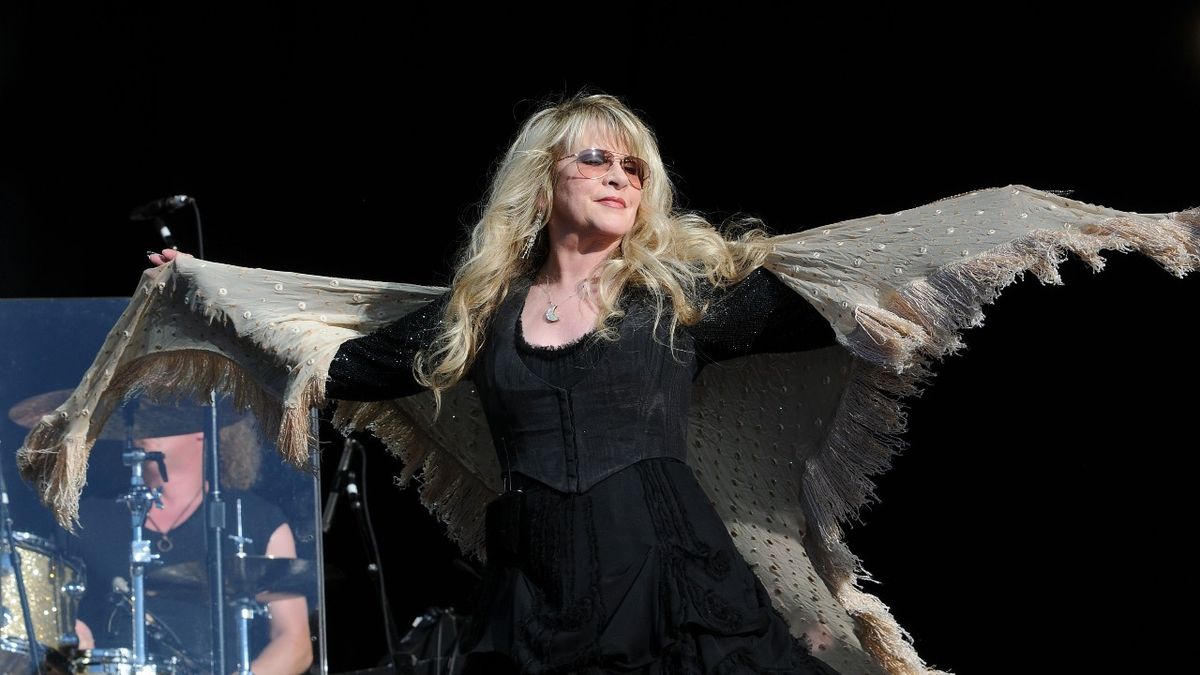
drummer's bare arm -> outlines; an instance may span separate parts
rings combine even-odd
[[[269,605],[271,617],[270,624],[270,642],[251,664],[251,670],[257,675],[294,675],[307,671],[313,660],[312,646],[309,632],[307,604],[304,597],[273,601]],[[276,529],[268,541],[266,552],[269,556],[291,558],[296,557],[295,543],[292,531],[286,523]]]
[[[94,637],[88,625],[78,618],[75,622],[75,632],[79,641],[77,648],[80,650],[90,650],[95,648],[95,644]]]

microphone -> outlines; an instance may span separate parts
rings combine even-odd
[[[180,194],[155,200],[134,209],[130,213],[129,220],[140,221],[146,221],[176,211],[193,202],[193,198]]]
[[[131,589],[126,579],[120,576],[115,576],[112,580],[109,599],[111,603],[119,607],[128,611],[132,608],[133,600],[130,596]],[[158,623],[156,618],[147,609],[146,614],[146,622],[148,626]]]
[[[333,485],[325,503],[323,518],[323,533],[328,533],[331,527],[342,485],[349,468],[349,461],[354,450],[362,448],[361,444],[353,438],[347,438],[344,443]]]
[[[182,641],[178,635],[165,621],[160,619],[147,609],[145,613],[146,626],[148,636],[159,643],[176,656],[184,660],[189,667],[185,672],[191,672],[197,670]],[[126,578],[116,575],[112,580],[109,601],[117,610],[127,613],[132,616],[133,599],[130,597],[131,589]]]

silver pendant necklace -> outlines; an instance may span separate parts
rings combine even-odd
[[[548,302],[548,306],[543,315],[546,321],[552,323],[556,322],[560,320],[557,310],[559,303],[553,301],[545,287],[545,284],[539,284],[539,287],[545,295]],[[566,298],[563,303],[579,294],[585,286],[587,279],[578,282],[576,292]]]

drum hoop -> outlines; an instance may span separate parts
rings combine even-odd
[[[28,656],[30,652],[27,640],[14,638],[9,636],[0,636],[0,650],[8,654],[14,654]],[[53,661],[56,666],[61,666],[69,670],[73,664],[64,653],[49,645],[38,642],[44,660],[48,662]]]
[[[56,557],[61,555],[59,552],[59,547],[49,540],[36,534],[22,531],[12,531],[13,539],[19,543],[27,545],[24,547],[48,554],[53,553]]]
[[[90,650],[80,650],[75,660],[77,664],[81,666],[110,664],[115,665],[132,665],[133,655],[131,649],[124,647],[116,648],[98,648]],[[164,657],[152,652],[146,652],[146,665],[175,668],[178,664],[178,657]]]
[[[12,531],[13,538],[19,547],[25,548],[55,560],[61,561],[78,572],[78,579],[86,579],[86,565],[80,557],[65,554],[54,542],[35,534],[23,531]]]
[[[0,647],[3,647],[2,651],[19,654],[29,654],[28,640],[15,638],[8,636],[0,636]],[[45,645],[38,644],[45,650]]]

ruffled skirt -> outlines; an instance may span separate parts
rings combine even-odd
[[[699,675],[745,673],[780,675],[837,675],[837,671],[810,654],[805,644],[790,635],[786,621],[772,606],[766,590],[737,551],[724,526],[687,464],[667,458],[639,462],[602,481],[585,494],[564,494],[527,478],[487,508],[487,544],[489,559],[478,604],[459,648],[466,657],[466,673],[547,675],[619,673],[646,675]]]

